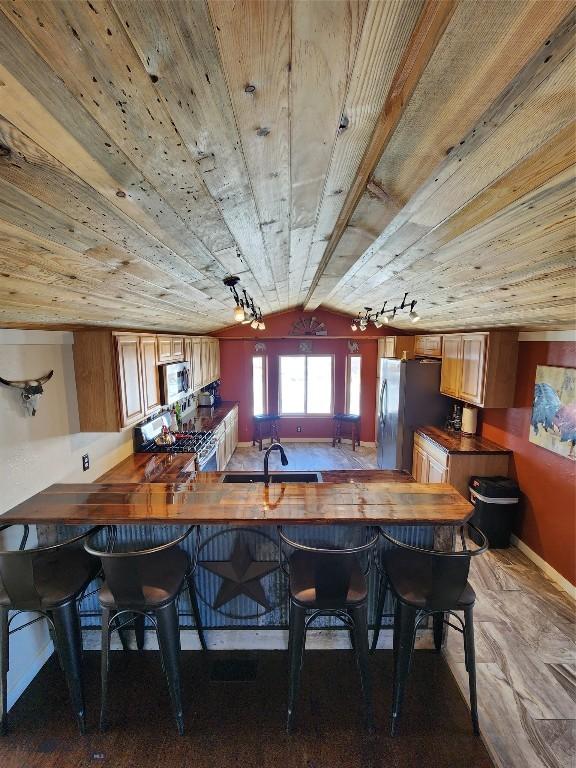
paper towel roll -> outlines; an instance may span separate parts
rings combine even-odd
[[[472,435],[476,434],[477,426],[477,408],[465,405],[463,408],[462,417],[462,426],[461,430],[463,433]]]

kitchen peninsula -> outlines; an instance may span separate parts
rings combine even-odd
[[[449,485],[406,482],[406,475],[383,472],[386,482],[349,482],[351,472],[342,472],[341,482],[336,481],[340,473],[331,470],[329,483],[274,483],[269,488],[261,484],[221,483],[224,473],[190,473],[188,482],[163,482],[163,473],[157,473],[156,482],[72,484],[54,484],[3,514],[3,522],[38,524],[231,524],[254,525],[279,524],[347,524],[460,525],[471,516],[474,507]],[[182,469],[182,456],[142,456],[154,465],[165,462],[170,477],[170,467],[175,466],[177,475]],[[135,457],[130,457],[125,462],[132,463]]]

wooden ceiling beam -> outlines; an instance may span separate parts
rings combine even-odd
[[[320,278],[332,256],[356,207],[366,188],[368,182],[396,128],[421,76],[425,69],[453,14],[457,4],[456,0],[427,0],[397,69],[382,111],[358,169],[353,185],[350,189],[329,240],[305,302],[305,309],[314,310],[321,301],[314,299],[314,292]]]

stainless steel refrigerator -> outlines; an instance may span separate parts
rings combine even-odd
[[[449,413],[450,400],[439,392],[441,363],[437,360],[419,359],[405,360],[382,358],[379,363],[377,416],[376,421],[377,461],[379,469],[394,469],[412,471],[413,432],[417,427],[429,425],[443,426]]]

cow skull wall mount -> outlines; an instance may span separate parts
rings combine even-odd
[[[28,415],[35,416],[37,409],[38,401],[43,391],[43,385],[52,378],[54,372],[52,369],[48,374],[36,380],[20,381],[12,381],[4,379],[0,377],[0,383],[12,387],[20,389],[22,402]]]

